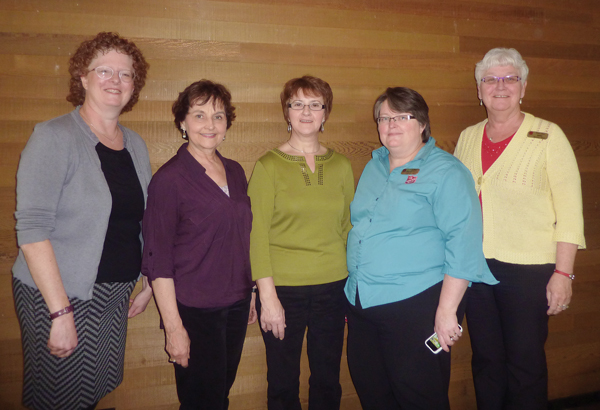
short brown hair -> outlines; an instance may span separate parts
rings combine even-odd
[[[81,78],[89,73],[88,68],[93,59],[97,57],[100,53],[105,54],[113,50],[131,57],[133,61],[134,79],[134,88],[130,99],[121,112],[124,113],[132,110],[133,106],[137,103],[141,91],[144,86],[149,65],[144,58],[142,53],[139,49],[133,42],[121,37],[117,33],[107,32],[100,32],[93,39],[84,41],[78,48],[75,53],[71,58],[69,63],[70,83],[69,95],[65,98],[75,106],[81,105],[85,102],[86,91],[82,85]]]
[[[213,108],[218,103],[222,104],[226,113],[227,123],[227,129],[229,129],[236,117],[235,108],[231,103],[231,95],[229,91],[224,85],[213,82],[209,80],[203,79],[189,85],[183,92],[179,93],[178,97],[173,104],[172,109],[174,117],[174,122],[177,129],[183,134],[181,128],[181,124],[185,119],[191,107],[196,104],[203,105],[212,100]]]
[[[297,95],[300,89],[305,94],[318,97],[323,97],[325,108],[325,121],[327,120],[332,109],[333,94],[330,85],[325,81],[319,78],[307,75],[303,76],[303,77],[291,79],[285,84],[280,96],[284,117],[287,123],[289,121],[288,110],[288,104],[293,96]]]
[[[377,123],[382,103],[387,101],[390,108],[397,112],[413,114],[421,126],[425,126],[421,136],[424,143],[428,142],[431,135],[430,122],[428,114],[428,106],[423,97],[417,92],[411,89],[404,87],[388,87],[385,92],[378,97],[374,105],[373,113],[375,122]]]

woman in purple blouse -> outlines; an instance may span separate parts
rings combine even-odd
[[[147,207],[143,222],[144,251],[142,272],[151,280],[166,335],[166,350],[174,364],[178,397],[181,403],[180,409],[227,409],[229,391],[234,381],[242,351],[247,325],[256,321],[249,257],[249,241],[252,218],[245,174],[239,163],[223,157],[217,150],[236,116],[229,91],[222,85],[206,80],[202,80],[189,85],[179,96],[172,106],[175,125],[187,142],[181,146],[176,155],[160,168],[154,176],[149,186]]]

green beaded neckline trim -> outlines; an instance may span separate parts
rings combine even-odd
[[[304,162],[306,161],[305,157],[292,155],[287,154],[276,148],[277,149],[273,149],[273,153],[274,152],[283,158],[290,161],[299,162]],[[324,161],[330,159],[334,153],[333,149],[328,148],[326,153],[323,155],[315,155],[315,161]]]

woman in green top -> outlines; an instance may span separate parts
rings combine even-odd
[[[269,409],[301,409],[299,398],[300,359],[304,335],[308,327],[307,346],[310,369],[309,409],[339,409],[341,396],[339,375],[345,323],[345,304],[343,288],[347,277],[346,259],[346,237],[350,228],[349,207],[354,195],[354,179],[349,159],[321,145],[318,138],[332,109],[333,96],[329,84],[319,78],[305,76],[287,81],[281,94],[281,102],[290,137],[284,144],[261,157],[255,166],[248,189],[252,204],[253,224],[250,249],[253,277],[258,287],[257,308],[266,348]]]

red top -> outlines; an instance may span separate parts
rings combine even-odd
[[[482,172],[484,175],[502,153],[510,142],[514,136],[514,134],[507,138],[497,143],[492,142],[488,137],[486,127],[485,126],[484,130],[482,143],[481,150]]]
[[[481,151],[482,173],[484,176],[487,171],[493,164],[503,152],[513,138],[515,134],[497,143],[492,142],[487,135],[487,127],[484,127],[483,140],[482,138]],[[482,206],[481,192],[479,194],[479,199]]]

